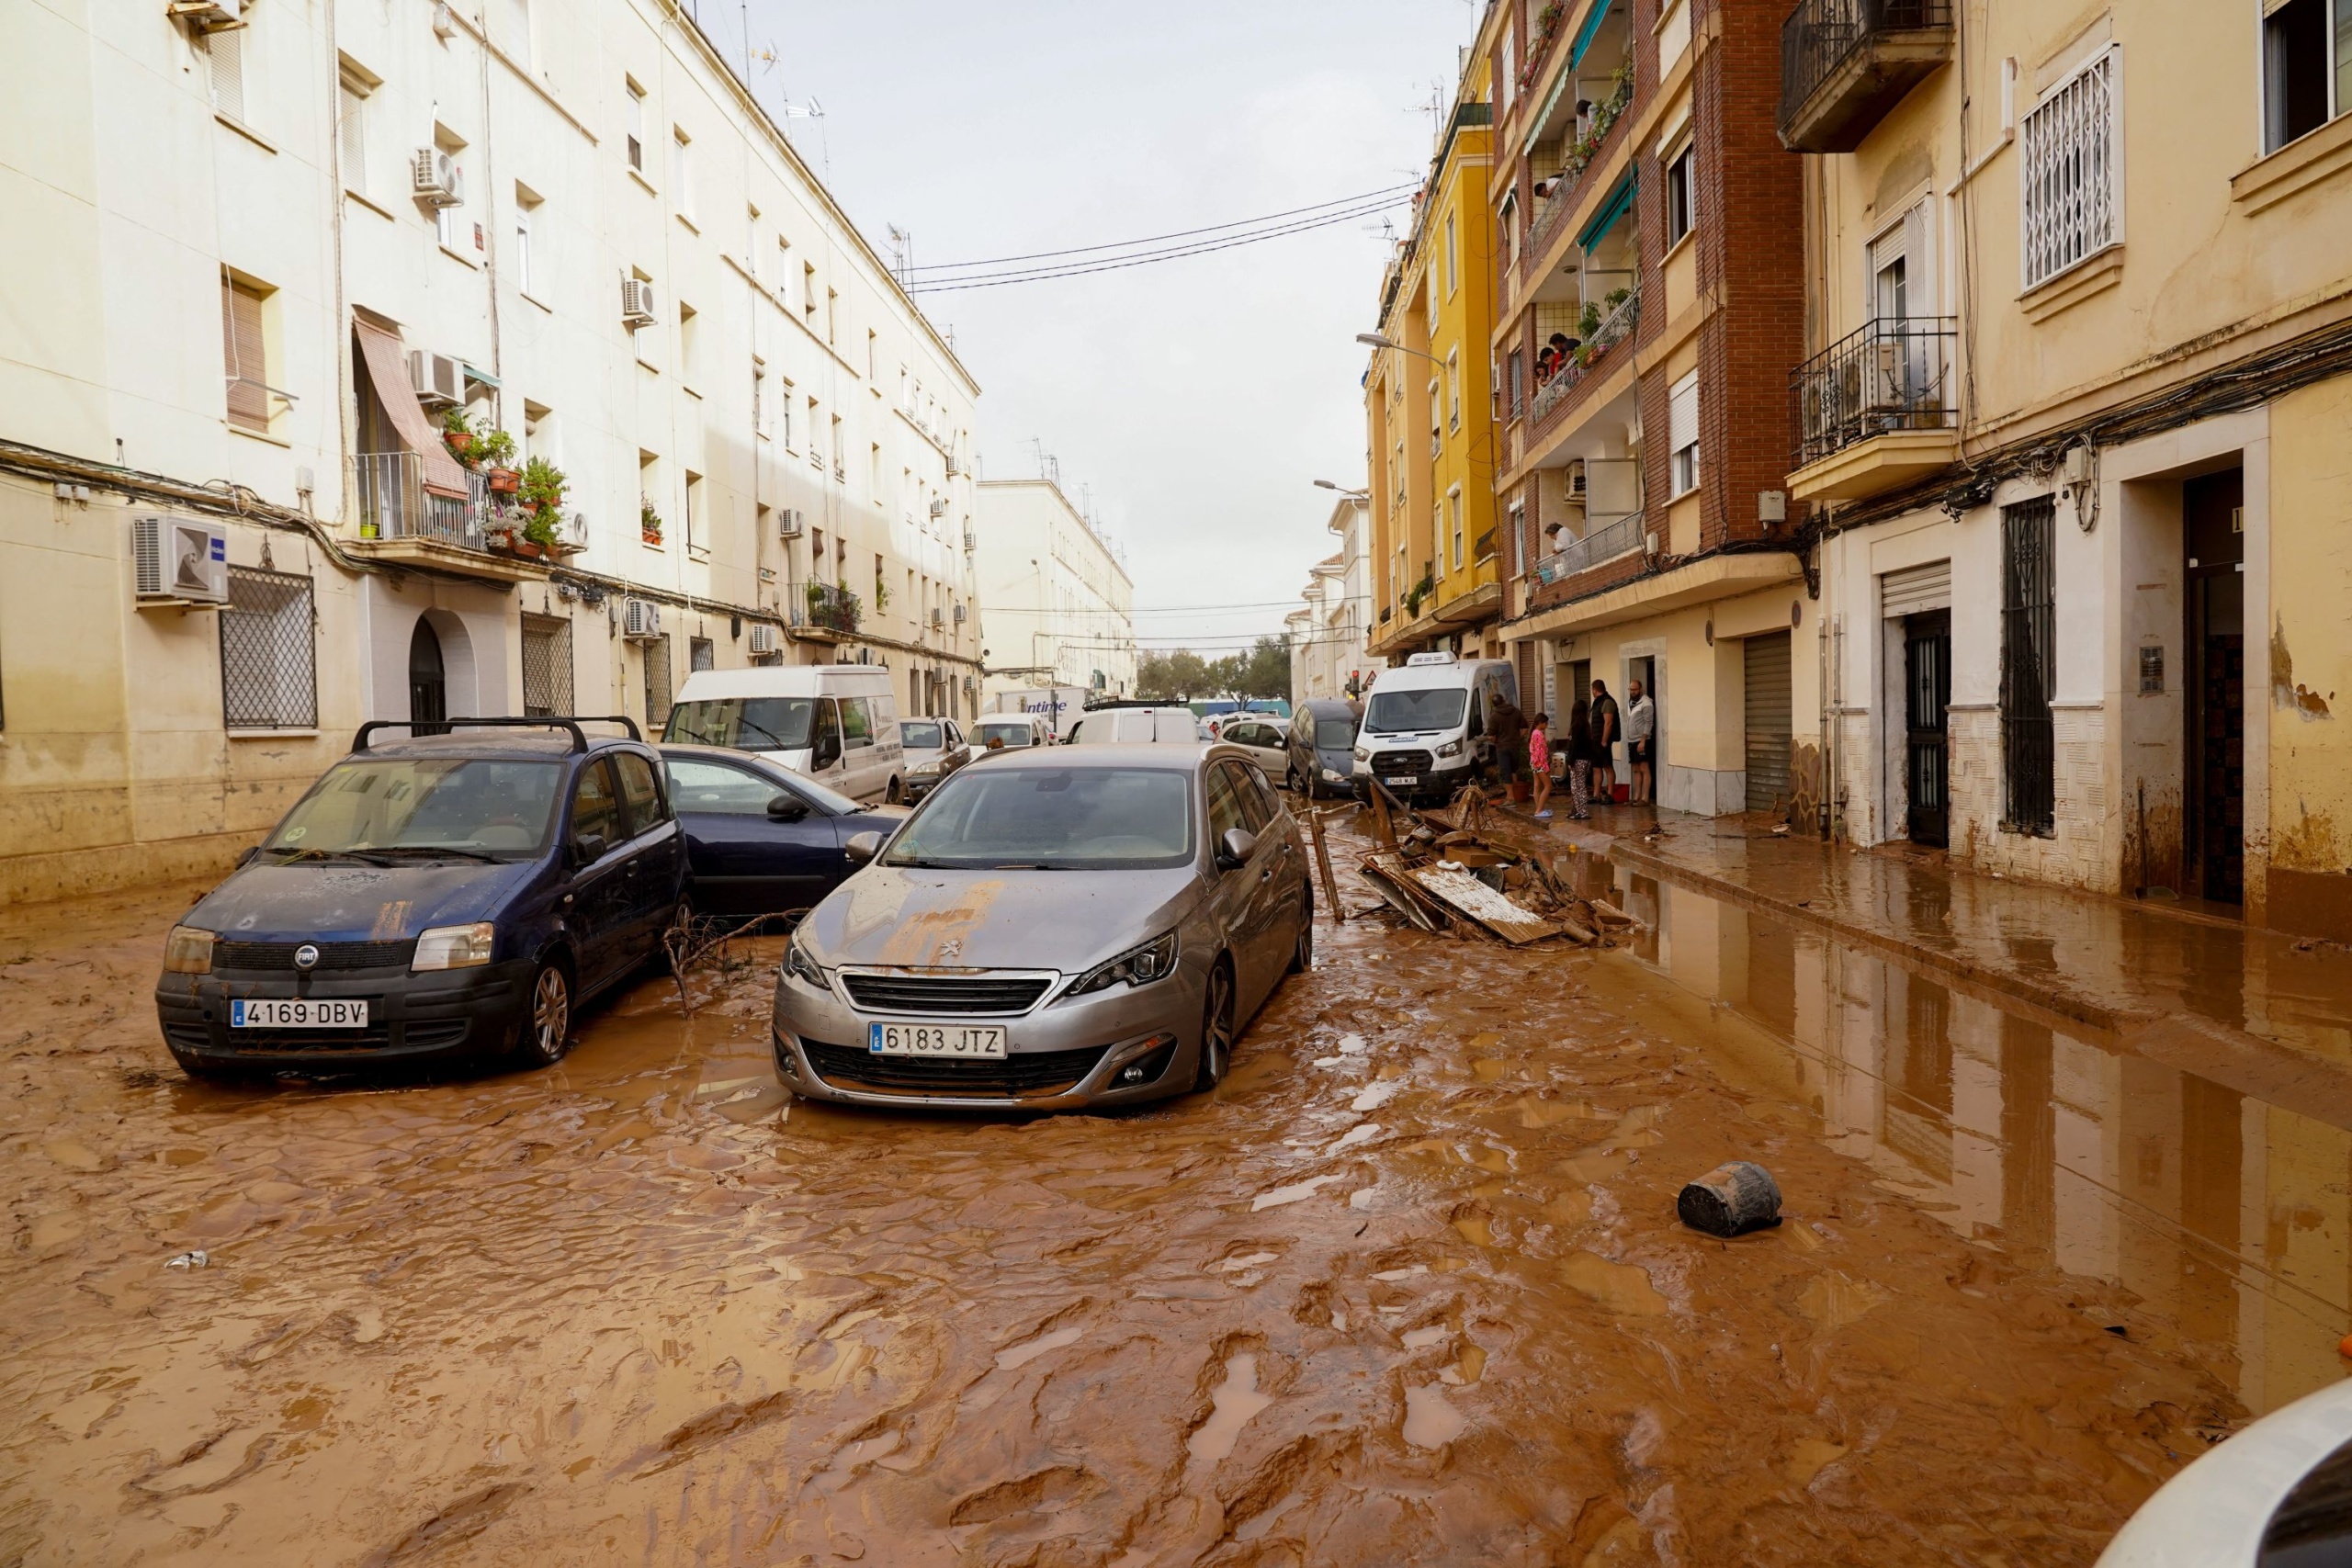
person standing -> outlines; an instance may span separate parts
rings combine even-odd
[[[1547,730],[1548,716],[1540,712],[1532,718],[1528,742],[1528,760],[1532,772],[1534,816],[1538,819],[1549,819],[1553,815],[1547,805],[1552,789],[1551,757]]]
[[[1495,746],[1495,762],[1499,781],[1506,788],[1518,777],[1524,764],[1526,742],[1524,733],[1526,722],[1521,710],[1508,696],[1497,694],[1488,714],[1489,725]]]
[[[1613,747],[1619,738],[1620,717],[1617,702],[1609,694],[1604,681],[1597,678],[1592,682],[1592,767],[1599,797],[1604,804],[1614,804]]]
[[[1592,741],[1589,701],[1579,694],[1572,705],[1567,750],[1568,774],[1573,820],[1588,820],[1592,773],[1591,758]]]
[[[1625,714],[1625,733],[1632,775],[1630,799],[1635,803],[1652,803],[1652,764],[1655,744],[1656,708],[1639,679],[1629,682],[1629,705]]]

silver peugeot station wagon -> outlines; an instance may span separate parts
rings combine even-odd
[[[1238,747],[1115,744],[995,753],[945,780],[885,845],[876,834],[850,840],[851,852],[873,858],[808,914],[790,942],[774,1002],[774,1051],[783,1083],[809,1098],[869,1104],[1054,1110],[1135,1103],[1215,1086],[1226,1072],[1239,1029],[1284,977],[1311,964],[1313,899],[1306,852],[1283,800]]]

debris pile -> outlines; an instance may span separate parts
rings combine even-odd
[[[1606,946],[1638,923],[1605,900],[1584,898],[1571,892],[1547,856],[1505,844],[1487,831],[1485,794],[1475,786],[1465,786],[1447,809],[1415,812],[1374,781],[1370,807],[1374,836],[1383,847],[1359,863],[1364,878],[1401,919],[1425,931],[1455,929],[1519,946],[1556,937],[1585,946]]]

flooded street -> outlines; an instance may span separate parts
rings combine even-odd
[[[15,913],[0,930],[0,1046],[12,1241],[0,1277],[0,1562],[1297,1564],[2089,1563],[2132,1506],[2222,1435],[2343,1372],[2352,1141],[2341,1127],[1764,916],[1583,856],[1583,874],[1645,924],[1626,949],[1507,948],[1363,919],[1319,927],[1317,969],[1283,987],[1247,1032],[1224,1087],[1138,1113],[1028,1121],[877,1115],[788,1100],[768,1059],[767,1001],[779,943],[753,943],[689,1021],[666,979],[589,1012],[575,1053],[555,1070],[435,1085],[196,1086],[164,1056],[149,999],[161,938],[186,892]],[[1681,1183],[1730,1157],[1766,1164],[1787,1194],[1784,1224],[1726,1244],[1675,1224]]]

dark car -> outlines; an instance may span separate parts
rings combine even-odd
[[[1288,752],[1285,784],[1312,796],[1353,795],[1353,752],[1361,715],[1355,705],[1340,699],[1315,698],[1299,705],[1292,718],[1286,738]]]
[[[294,1069],[346,1070],[371,1063],[486,1062],[550,1065],[567,1051],[575,1007],[662,950],[663,933],[684,912],[686,845],[667,797],[660,755],[627,719],[481,720],[447,720],[450,732],[370,746],[382,722],[362,726],[350,756],[329,770],[230,876],[197,904],[171,932],[155,998],[167,1048],[195,1076]],[[581,726],[621,723],[630,739],[588,738]]]
[[[854,834],[875,830],[887,838],[905,818],[896,810],[876,811],[775,763],[727,748],[668,744],[661,748],[674,808],[686,835],[691,894],[695,908],[707,914],[740,917],[807,908],[819,901],[854,870],[842,846]]]

